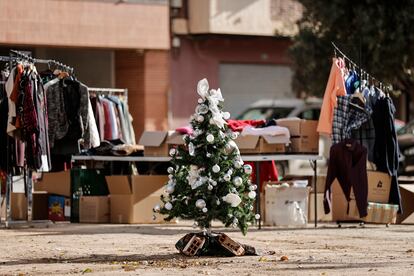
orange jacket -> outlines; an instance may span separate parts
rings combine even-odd
[[[345,65],[344,61],[340,58],[333,58],[333,61],[327,85],[325,91],[319,119],[317,130],[320,134],[328,135],[332,135],[332,128],[334,108],[337,106],[337,96],[342,96],[346,95],[346,92],[344,78]]]

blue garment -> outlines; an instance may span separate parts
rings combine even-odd
[[[347,79],[345,81],[345,87],[348,95],[354,93],[356,89],[360,86],[360,79],[357,73],[353,70],[352,70],[349,75]]]

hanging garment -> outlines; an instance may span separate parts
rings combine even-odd
[[[332,64],[331,70],[325,91],[318,124],[317,131],[321,134],[328,135],[332,135],[332,128],[334,112],[334,109],[337,105],[337,96],[342,96],[346,95],[346,92],[344,82],[344,75],[345,65],[343,60],[339,58],[334,58]]]
[[[103,106],[105,122],[104,127],[104,140],[113,140],[114,138],[113,134],[115,133],[115,121],[112,116],[111,111],[111,103],[109,100],[102,97],[101,100],[102,106]]]
[[[389,204],[399,204],[399,213],[403,212],[400,198],[400,192],[398,182],[398,177],[397,173],[399,164],[399,150],[394,121],[394,115],[396,110],[390,98],[388,96],[383,98],[378,98],[374,106],[372,117],[374,123],[375,129],[374,163],[376,164],[378,170],[390,174],[392,178],[389,200]]]
[[[357,73],[353,70],[352,70],[348,76],[345,81],[345,85],[347,94],[349,95],[353,94],[360,85],[360,79]]]
[[[358,129],[366,122],[370,119],[370,115],[369,111],[362,107],[358,105],[351,103],[352,99],[350,95],[342,96],[337,98],[337,106],[334,110],[334,114],[332,128],[332,140],[333,144],[335,144],[352,137],[352,131]]]
[[[122,101],[121,102],[121,103],[123,107],[124,117],[126,124],[126,129],[128,130],[128,134],[130,138],[132,146],[136,144],[135,135],[134,129],[132,123],[133,119],[130,113],[129,112],[129,108],[126,102]]]
[[[8,102],[7,93],[5,87],[5,77],[2,72],[0,80],[1,81],[0,86],[0,142],[0,171],[2,170],[6,170],[7,168],[7,162],[9,158],[7,150],[8,144],[9,142],[7,133],[8,111]]]
[[[258,127],[262,126],[267,122],[264,120],[226,120],[227,123],[229,128],[233,131],[241,132],[245,126],[251,126]]]
[[[103,107],[101,101],[99,97],[98,97],[95,96],[90,98],[92,108],[97,127],[100,139],[100,141],[103,141],[104,140],[104,136],[105,128],[104,129],[105,123],[105,117]]]
[[[326,214],[330,213],[331,205],[331,186],[336,177],[348,202],[351,200],[350,195],[352,189],[354,193],[357,206],[359,211],[360,217],[365,217],[367,214],[367,209],[368,203],[367,199],[368,193],[368,186],[366,165],[367,155],[367,149],[364,147],[354,140],[348,139],[332,146],[330,152],[330,156],[324,194],[324,209]]]

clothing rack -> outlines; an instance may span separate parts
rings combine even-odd
[[[128,89],[110,88],[104,88],[88,87],[88,91],[91,92],[98,94],[109,94],[107,95],[119,94],[123,95],[125,99],[125,102],[128,103]]]
[[[17,224],[30,225],[34,223],[47,223],[50,221],[32,221],[32,211],[33,195],[32,191],[33,187],[32,171],[24,167],[24,180],[25,186],[27,193],[27,221],[13,221],[11,218],[11,198],[13,181],[13,177],[10,171],[10,167],[7,160],[6,171],[6,191],[5,198],[6,202],[5,215],[5,227],[8,228],[12,225]],[[41,59],[34,58],[20,51],[14,50],[10,50],[10,56],[0,56],[0,61],[7,62],[10,72],[12,69],[14,61],[27,61],[31,63],[36,63],[47,64],[50,69],[50,65],[55,65],[56,67],[69,73],[73,73],[74,70],[73,67],[68,66],[55,60]],[[10,156],[9,148],[7,145],[7,156]],[[1,201],[1,192],[0,194],[0,203]],[[8,136],[7,139],[11,139]],[[0,221],[1,224],[1,218]]]
[[[361,76],[367,76],[365,77],[369,80],[370,78],[374,83],[374,81],[378,83],[380,87],[381,91],[383,89],[387,91],[393,90],[392,89],[392,85],[383,83],[363,69],[352,60],[340,50],[338,46],[333,42],[331,42],[331,43],[334,48],[334,53],[336,58],[338,51],[342,58],[350,63],[352,68],[359,70]]]

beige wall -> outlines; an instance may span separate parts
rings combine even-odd
[[[169,49],[169,8],[167,4],[150,5],[146,4],[121,4],[115,5],[114,2],[104,1],[47,0],[0,0],[0,44],[19,45],[40,45],[74,47],[123,48],[144,49]]]
[[[256,35],[271,36],[275,35],[284,36],[293,36],[297,31],[297,25],[294,23],[301,17],[302,11],[302,6],[294,0],[193,0],[189,0],[189,27],[190,33],[208,33],[227,34]]]

